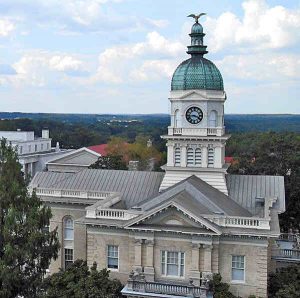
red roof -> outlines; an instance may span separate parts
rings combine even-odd
[[[107,144],[101,144],[99,145],[95,145],[87,147],[89,149],[101,155],[102,156],[106,156],[107,154],[106,150],[107,148]]]
[[[233,157],[225,157],[225,163],[231,163],[235,160],[234,159]]]

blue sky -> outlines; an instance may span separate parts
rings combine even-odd
[[[188,58],[185,47],[190,43],[188,33],[193,23],[192,19],[185,17],[191,13],[207,12],[207,16],[200,19],[206,34],[205,40],[209,51],[206,57],[214,62],[222,73],[227,94],[226,113],[300,113],[299,97],[300,91],[300,1],[284,0],[248,0],[242,1],[230,0],[69,0],[1,0],[0,11],[0,94],[1,98],[0,111],[78,113],[168,113],[168,97],[172,73],[180,62]]]

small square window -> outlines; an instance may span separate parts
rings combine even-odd
[[[119,247],[114,245],[108,245],[107,248],[107,268],[116,270],[119,269]]]

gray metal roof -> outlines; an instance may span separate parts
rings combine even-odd
[[[278,197],[278,199],[274,206],[278,211],[283,212],[285,209],[285,201],[284,176],[275,176],[253,175],[226,175],[226,179],[229,195],[229,196],[239,204],[254,214],[255,212],[256,198]]]
[[[185,203],[190,205],[185,207],[190,210],[194,209],[198,202],[200,210],[197,207],[197,211],[201,214],[205,214],[204,207],[205,205],[205,210],[210,210],[210,212],[217,213],[221,212],[225,215],[234,216],[253,216],[250,212],[241,206],[239,204],[223,193],[210,185],[194,175],[188,178],[165,190],[165,191],[155,198],[146,200],[140,203],[139,206],[142,210],[147,211],[158,206],[164,202],[172,199],[181,192],[184,197]],[[183,195],[187,193],[189,195]],[[196,200],[196,204],[195,204],[194,200]]]
[[[60,180],[52,174],[62,174],[60,173],[53,173],[47,172],[39,173],[38,177],[34,177],[31,186],[38,185],[38,181],[43,182],[48,179],[53,179],[57,178],[56,183],[44,183],[39,187],[46,187],[61,190],[99,191],[117,192],[121,193],[122,197],[126,204],[127,208],[129,208],[135,205],[142,200],[152,197],[158,194],[159,188],[164,175],[164,172],[152,172],[111,170],[87,169],[74,174],[68,174],[67,178],[63,173]]]
[[[58,182],[70,177],[70,176],[74,175],[74,173],[70,173],[50,172],[37,172],[36,174],[31,181],[29,186],[33,188],[39,187],[44,188],[52,188],[52,186]]]

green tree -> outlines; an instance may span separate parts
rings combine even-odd
[[[69,268],[64,271],[63,270],[50,276],[44,281],[43,290],[40,297],[49,298],[58,298],[56,297],[65,298],[73,297],[84,298],[113,298],[122,297],[121,293],[122,285],[117,279],[109,279],[109,271],[105,269],[98,271],[96,263],[90,268],[87,265],[83,260],[76,260]]]
[[[262,175],[279,175],[284,176],[285,181],[286,199],[286,212],[280,216],[280,220],[281,228],[286,232],[289,228],[300,229],[300,202],[299,198],[300,194],[300,138],[299,134],[293,133],[280,133],[268,132],[270,133],[250,134],[246,134],[234,136],[228,143],[227,154],[234,156],[237,162],[232,165],[229,169],[230,173]]]
[[[220,274],[219,273],[213,275],[213,279],[210,281],[209,286],[210,291],[213,293],[213,297],[216,298],[236,298],[236,296],[232,294],[229,290],[230,287],[229,284],[222,282],[222,278]]]
[[[123,156],[117,155],[106,155],[108,156],[103,156],[99,157],[97,161],[93,164],[88,167],[91,169],[106,169],[123,170],[127,170],[127,166],[125,162],[122,157]]]
[[[34,193],[30,195],[27,189],[27,184],[22,174],[16,151],[2,139],[0,146],[0,297],[10,298],[19,296],[30,297],[35,297],[44,275],[52,258],[56,258],[59,247],[56,230],[50,232],[45,229],[49,224],[51,213],[50,208],[44,206],[38,197]]]
[[[268,290],[270,298],[298,298],[300,291],[300,265],[291,266],[279,269],[276,273],[270,274],[268,284]]]

